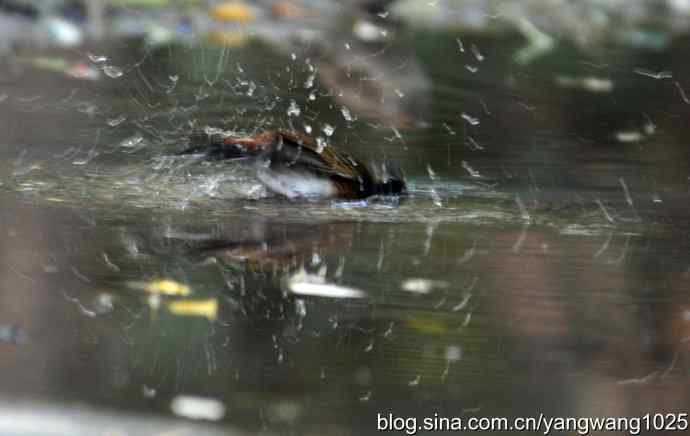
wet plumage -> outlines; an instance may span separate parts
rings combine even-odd
[[[319,145],[310,137],[293,132],[279,131],[263,133],[253,137],[208,138],[205,144],[196,145],[185,150],[180,154],[201,154],[205,159],[214,160],[249,158],[256,158],[258,165],[258,177],[270,191],[290,198],[309,197],[325,197],[349,199],[361,199],[376,195],[396,195],[405,194],[406,188],[402,173],[397,167],[390,164],[382,166],[381,177],[362,162],[328,145]],[[192,141],[199,141],[198,137]]]

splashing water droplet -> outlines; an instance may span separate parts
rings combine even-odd
[[[301,110],[299,106],[297,104],[295,100],[291,100],[287,111],[287,115],[292,117],[293,116],[297,117],[301,114]]]
[[[291,58],[294,62],[297,58],[297,55],[293,52],[292,54],[291,52]]]
[[[175,83],[179,80],[179,76],[177,75],[170,75],[168,77],[171,82]]]
[[[436,173],[430,165],[427,165],[427,172],[431,180],[436,180]]]
[[[461,164],[462,166],[471,176],[476,178],[481,177],[480,173],[472,168],[466,161],[462,161]]]
[[[326,146],[327,145],[326,141],[322,136],[321,138],[320,136],[316,138],[317,146],[317,153],[321,154]]]
[[[310,74],[307,78],[304,83],[304,87],[305,89],[309,89],[313,87],[315,78],[315,74]]]
[[[107,121],[107,125],[111,127],[115,127],[119,125],[126,120],[126,115],[122,114],[117,117],[108,119]]]
[[[394,91],[399,98],[402,98],[406,95],[403,92],[396,88]]]
[[[312,129],[311,125],[306,124],[305,126],[304,124],[304,129],[307,134],[311,134],[312,130]]]
[[[369,344],[365,347],[364,351],[368,353],[369,352],[373,350],[374,346],[374,340],[372,339]]]
[[[324,124],[322,127],[322,131],[323,131],[325,135],[329,137],[332,136],[336,128],[329,124]]]
[[[471,50],[476,59],[480,62],[482,62],[485,58],[481,53],[478,48],[475,44],[472,44],[471,46]]]
[[[412,380],[408,382],[408,385],[411,387],[417,387],[420,383],[421,379],[421,375],[419,375]]]
[[[435,189],[431,189],[430,193],[434,206],[439,207],[443,207],[443,204],[440,196],[436,190]]]
[[[341,108],[341,112],[345,120],[349,122],[355,121],[356,119],[352,114],[350,110],[350,109],[345,106],[342,106]]]
[[[296,313],[299,318],[303,318],[306,316],[307,312],[305,301],[301,299],[296,299],[295,302],[295,309]]]
[[[468,122],[471,126],[476,126],[480,124],[480,122],[479,118],[476,118],[468,114],[463,112],[461,115],[461,118]]]
[[[113,78],[117,78],[122,77],[123,73],[122,69],[116,66],[111,65],[107,65],[103,67],[103,71],[108,77]]]
[[[462,360],[462,348],[459,346],[452,345],[454,346],[448,346],[446,349],[445,356],[447,361],[457,361]]]
[[[317,92],[313,91],[309,94],[308,99],[311,101],[315,101],[316,99],[316,93]]]
[[[246,95],[250,97],[253,96],[254,93],[257,87],[255,83],[252,81],[250,81],[248,85],[248,89]]]
[[[138,134],[135,135],[128,138],[127,138],[120,143],[120,146],[127,148],[131,148],[135,147],[141,143],[142,143],[144,139],[142,135]]]
[[[102,63],[107,61],[107,57],[102,55],[96,55],[91,53],[87,54],[87,55],[91,62],[96,63]]]

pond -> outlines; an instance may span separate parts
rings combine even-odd
[[[134,38],[73,50],[25,51],[3,65],[0,80],[0,238],[0,323],[5,326],[0,349],[0,389],[5,397],[88,404],[113,410],[168,416],[179,395],[200,396],[222,402],[221,428],[296,434],[376,434],[377,413],[401,417],[584,416],[640,416],[654,411],[687,411],[690,325],[690,149],[687,145],[687,38],[660,51],[608,48],[590,52],[566,44],[522,66],[514,60],[523,40],[518,36],[463,35],[464,52],[455,33],[408,30],[387,46],[363,47],[343,38],[342,48],[325,52],[313,43],[282,46],[252,38],[225,44],[177,42],[154,48]],[[398,200],[380,199],[357,202],[280,199],[264,190],[252,166],[242,162],[203,162],[175,154],[188,146],[190,134],[215,128],[244,135],[279,129],[306,132],[367,162],[396,161],[406,174],[409,195]],[[93,71],[94,80],[56,72],[55,58]]]

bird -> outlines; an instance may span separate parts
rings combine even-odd
[[[269,131],[248,137],[218,137],[218,135],[206,135],[206,139],[178,153],[178,155],[198,155],[204,160],[226,160],[249,159],[257,163],[257,177],[270,192],[292,199],[303,198],[328,198],[352,200],[360,200],[375,196],[394,196],[399,197],[408,193],[402,170],[395,163],[387,162],[379,167],[370,166],[330,145],[317,141],[310,137],[293,131]],[[197,142],[200,138],[200,134],[194,134],[189,142]]]

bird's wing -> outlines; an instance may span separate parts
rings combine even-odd
[[[360,177],[357,168],[361,163],[345,154],[339,152],[330,146],[319,147],[311,138],[290,132],[280,132],[280,138],[282,144],[276,144],[272,157],[272,164],[298,168],[304,168],[310,171],[331,176],[336,176],[357,181]]]

